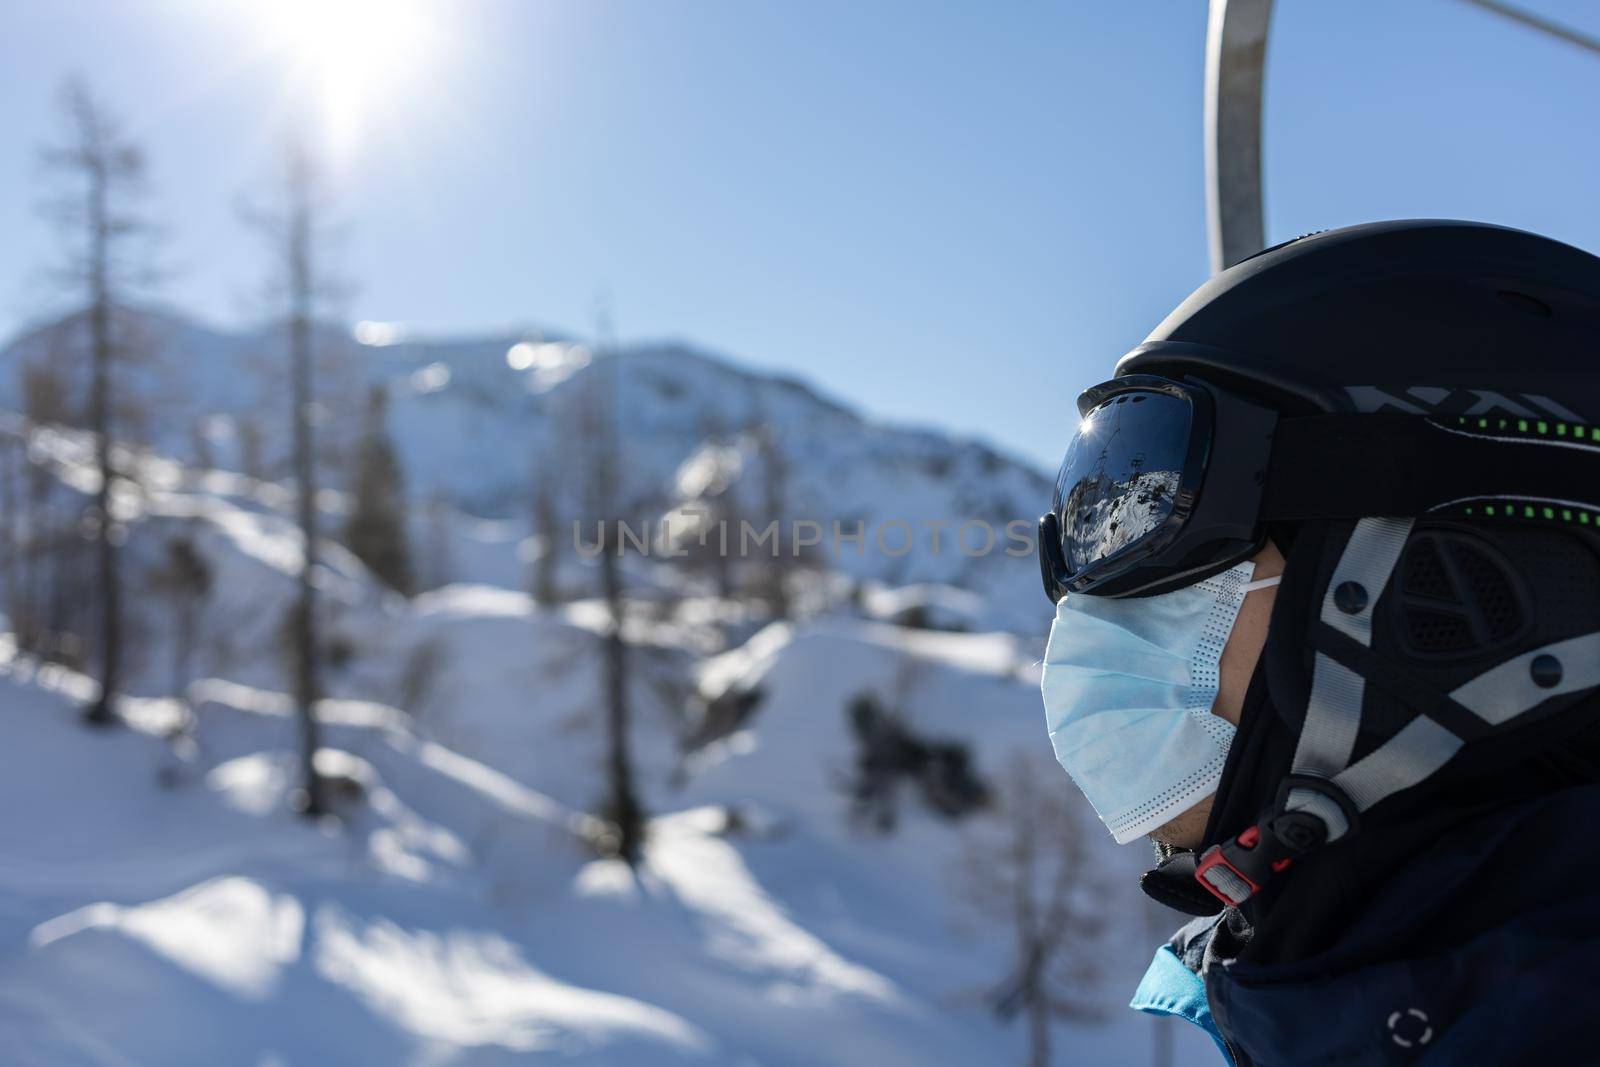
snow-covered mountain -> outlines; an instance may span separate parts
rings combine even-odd
[[[452,510],[451,526],[476,534],[453,580],[485,578],[520,585],[534,488],[541,480],[569,484],[578,460],[567,412],[598,375],[611,375],[627,499],[652,502],[631,519],[650,520],[672,505],[727,514],[730,501],[756,530],[777,519],[788,538],[796,522],[810,523],[830,569],[894,586],[926,581],[965,588],[983,597],[983,624],[1037,631],[1048,617],[1025,538],[1048,499],[1049,481],[1031,466],[977,442],[934,431],[878,423],[796,380],[748,370],[685,344],[638,344],[600,353],[555,332],[531,330],[473,339],[414,339],[367,323],[353,334],[328,326],[319,331],[320,373],[327,399],[317,430],[333,455],[348,453],[366,391],[381,384],[390,396],[389,424],[419,516],[427,503]],[[281,479],[287,471],[288,412],[281,337],[273,330],[233,334],[166,312],[124,312],[121,330],[135,354],[123,364],[123,423],[129,435],[186,464]],[[83,322],[72,317],[29,331],[0,352],[0,410],[21,410],[28,366],[55,366],[66,384],[68,413],[82,409]],[[781,461],[784,477],[777,497],[766,484],[773,464]],[[338,487],[337,463],[328,478]]]
[[[390,398],[389,422],[414,500],[441,502],[469,516],[511,523],[500,535],[510,546],[499,566],[514,572],[536,482],[572,479],[576,457],[570,423],[559,417],[598,373],[612,375],[627,499],[685,506],[738,499],[740,516],[760,530],[769,522],[812,523],[830,566],[853,576],[893,583],[940,582],[983,593],[994,621],[1037,628],[1044,616],[1026,540],[1051,491],[1042,473],[980,442],[876,422],[796,380],[749,370],[685,344],[637,344],[599,353],[560,334],[531,330],[472,339],[417,339],[368,323],[352,333],[328,326],[317,332],[323,402],[317,431],[333,458],[350,452],[367,389],[382,385]],[[274,329],[231,334],[168,312],[141,311],[117,317],[131,355],[121,365],[124,432],[185,463],[281,478],[288,468],[288,405],[282,339]],[[83,318],[69,317],[23,334],[0,354],[0,410],[21,411],[29,366],[52,366],[66,386],[66,413],[82,412]],[[772,455],[781,460],[785,483],[777,501],[766,485]]]

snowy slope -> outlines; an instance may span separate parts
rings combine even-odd
[[[376,705],[339,706],[327,744],[367,786],[369,802],[340,827],[312,828],[286,813],[288,730],[281,708],[215,684],[206,708],[206,760],[183,785],[158,790],[154,775],[166,762],[160,701],[137,708],[143,730],[87,735],[73,717],[86,680],[10,659],[0,679],[12,768],[0,785],[0,1044],[16,1064],[523,1063],[531,1053],[580,1064],[971,1064],[1019,1059],[1018,1038],[983,1013],[976,991],[1003,971],[1003,939],[962,921],[946,883],[958,839],[928,822],[888,839],[855,837],[829,809],[825,764],[807,782],[736,785],[735,763],[756,781],[776,764],[755,759],[793,739],[795,699],[775,708],[773,736],[710,769],[653,828],[646,866],[638,883],[613,861],[586,860],[572,833],[577,814],[549,797],[406,730],[399,714]],[[1154,1022],[1114,1012],[1147,946],[1114,942],[1096,949],[1107,956],[1106,1024],[1059,1029],[1058,1042],[1079,1063],[1144,1061]],[[749,799],[791,815],[816,812],[780,837],[722,837],[722,809],[697,803],[708,796]],[[838,650],[841,633],[825,633],[809,651]],[[1184,1039],[1179,1048],[1209,1063],[1206,1043]],[[996,653],[987,646],[956,657],[972,666]]]
[[[488,903],[491,874],[478,863],[463,832],[485,837],[499,825],[530,850],[519,889],[531,902],[558,894],[580,868],[557,806],[458,757],[367,728],[336,731],[372,756],[368,807],[337,831],[306,827],[287,814],[282,755],[258,746],[283,732],[245,712],[219,734],[243,753],[219,763],[200,780],[169,791],[152,788],[160,744],[136,732],[84,738],[54,689],[71,678],[36,686],[25,668],[0,682],[11,717],[7,736],[21,761],[6,781],[7,800],[51,796],[47,819],[24,803],[11,803],[0,825],[8,861],[2,876],[6,957],[0,968],[0,1038],[9,1062],[46,1064],[424,1062],[448,1050],[472,1054],[456,1062],[513,1062],[513,1053],[551,1049],[593,1052],[598,1063],[683,1062],[710,1046],[705,1033],[672,1013],[623,996],[576,986],[530,963],[528,941],[507,936],[522,923]]]

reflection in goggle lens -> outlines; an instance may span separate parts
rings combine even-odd
[[[1180,483],[1189,440],[1192,415],[1188,401],[1165,393],[1136,392],[1119,395],[1092,409],[1084,418],[1067,451],[1058,475],[1052,507],[1061,531],[1062,555],[1073,574],[1135,543],[1162,525],[1171,514]]]

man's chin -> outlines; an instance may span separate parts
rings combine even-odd
[[[1185,849],[1197,849],[1203,841],[1204,833],[1212,809],[1213,797],[1207,797],[1194,806],[1153,830],[1147,836],[1153,841],[1172,848]]]

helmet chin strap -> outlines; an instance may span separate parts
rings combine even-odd
[[[1356,524],[1326,589],[1312,643],[1315,653],[1312,685],[1289,776],[1281,783],[1276,799],[1255,824],[1232,839],[1207,850],[1195,865],[1194,878],[1223,904],[1237,907],[1315,848],[1357,832],[1361,814],[1390,796],[1422,783],[1447,764],[1464,745],[1480,739],[1548,699],[1600,685],[1600,631],[1556,642],[1508,659],[1446,694],[1399,671],[1371,652],[1373,611],[1397,564],[1414,522],[1410,519],[1364,518]],[[1419,714],[1375,750],[1351,763],[1368,682],[1402,697]]]

